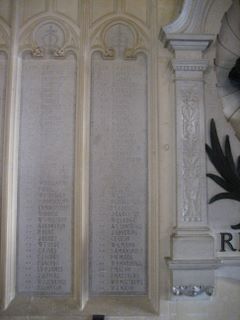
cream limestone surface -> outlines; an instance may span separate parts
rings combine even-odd
[[[186,297],[177,298],[171,295],[172,279],[165,258],[172,255],[171,237],[177,222],[177,182],[176,167],[177,156],[175,80],[171,64],[174,53],[164,46],[163,41],[159,39],[159,30],[178,17],[184,1],[175,0],[18,0],[0,0],[0,51],[6,53],[8,58],[8,80],[1,73],[1,89],[5,89],[6,101],[4,110],[4,141],[2,142],[3,182],[1,218],[1,240],[0,295],[1,305],[0,320],[20,320],[91,319],[92,314],[106,314],[106,319],[152,320],[206,320],[240,320],[240,270],[239,263],[218,269],[215,273],[215,289],[212,297],[201,296],[192,298]],[[120,23],[130,26],[135,41],[128,53],[128,58],[134,58],[134,54],[139,52],[145,56],[148,62],[148,105],[149,109],[148,158],[151,169],[149,175],[149,210],[151,214],[148,223],[149,242],[148,247],[149,278],[148,276],[149,297],[117,297],[111,296],[89,297],[88,281],[89,277],[89,251],[88,216],[89,178],[87,173],[89,169],[89,152],[91,89],[91,55],[96,51],[110,61],[114,58],[114,54],[106,44],[105,38],[108,28]],[[16,253],[18,249],[16,234],[18,222],[16,213],[17,201],[19,140],[21,85],[22,76],[21,61],[25,53],[35,56],[32,61],[40,60],[42,54],[48,54],[36,42],[37,27],[42,23],[52,21],[64,31],[64,45],[51,53],[59,62],[67,56],[75,56],[77,67],[75,76],[76,96],[76,121],[74,202],[72,256],[73,297],[40,297],[33,295],[23,296],[16,291]],[[239,142],[231,126],[226,120],[216,86],[217,81],[214,63],[216,55],[215,37],[219,32],[223,15],[231,6],[232,0],[207,0],[203,9],[200,4],[198,9],[199,15],[194,16],[196,23],[188,25],[187,32],[213,34],[213,42],[200,58],[198,53],[180,51],[177,58],[181,60],[207,59],[209,66],[203,73],[206,138],[209,142],[209,123],[211,118],[215,119],[220,139],[229,133],[232,149],[235,157],[240,154]],[[215,240],[219,232],[229,231],[229,225],[239,218],[240,205],[227,199],[208,206],[207,223]],[[221,190],[211,181],[206,180],[207,199]],[[213,166],[207,161],[207,172],[212,172]],[[220,259],[223,255],[214,248],[214,254]],[[184,33],[186,28],[179,21],[180,32]],[[234,254],[227,253],[230,257],[239,258],[239,251]],[[186,7],[186,22],[192,11]]]

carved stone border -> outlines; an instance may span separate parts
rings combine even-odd
[[[57,15],[51,16],[47,13],[33,18],[20,28],[19,25],[20,1],[13,1],[11,16],[11,31],[10,44],[11,50],[9,58],[8,79],[7,95],[6,100],[7,110],[6,114],[4,156],[3,197],[1,227],[4,232],[1,232],[1,309],[6,310],[11,302],[10,313],[16,308],[16,310],[24,309],[24,305],[27,303],[29,312],[42,302],[40,298],[32,299],[30,302],[28,297],[22,298],[16,297],[16,236],[17,224],[16,205],[17,185],[18,165],[17,161],[18,155],[19,109],[18,103],[20,90],[19,75],[21,62],[20,59],[25,52],[31,53],[37,58],[42,58],[45,50],[34,45],[33,38],[33,31],[40,23],[52,21],[57,24],[63,25],[62,28],[68,36],[65,48],[65,52],[60,47],[54,54],[54,58],[62,58],[63,53],[73,53],[79,62],[79,39],[76,34],[80,34],[79,28],[63,18]],[[70,299],[62,298],[62,306],[68,305],[71,302],[76,309],[81,304],[79,277],[80,279],[79,264],[73,261],[74,268],[73,273],[73,289],[74,303]],[[76,182],[75,195],[75,202],[74,227],[78,232],[81,229],[78,215],[80,211],[79,206],[80,192]],[[79,260],[80,250],[81,245],[75,231],[74,242],[74,246],[75,260]],[[77,88],[76,107],[77,118],[81,118],[79,114],[79,97],[81,94],[81,89]],[[76,145],[79,146],[79,130],[80,125],[77,121]],[[79,86],[80,68],[77,69],[77,86]],[[80,173],[76,169],[76,180],[80,180]],[[80,162],[79,157],[79,148],[77,148],[78,155],[76,163]],[[46,308],[55,303],[53,298]]]
[[[91,54],[97,51],[101,52],[106,58],[114,59],[114,51],[106,46],[105,37],[106,33],[113,25],[120,24],[127,25],[131,30],[134,36],[134,45],[125,52],[125,59],[134,59],[138,53],[143,53],[147,56],[148,62],[148,163],[149,167],[148,180],[149,195],[148,222],[148,294],[141,297],[127,296],[129,307],[129,311],[135,303],[140,304],[143,309],[147,306],[155,312],[159,311],[160,292],[159,291],[159,254],[158,250],[159,246],[159,214],[158,183],[159,179],[158,174],[158,152],[157,152],[159,144],[158,139],[158,125],[156,120],[158,116],[158,112],[157,97],[158,93],[157,82],[157,42],[156,44],[157,30],[156,26],[157,24],[156,13],[153,9],[156,4],[156,0],[150,0],[149,5],[153,21],[151,29],[143,28],[136,19],[124,16],[113,18],[106,18],[102,23],[95,26],[90,30],[90,50]],[[111,295],[108,301],[108,297],[98,297],[98,302],[91,298],[89,302],[95,308],[100,308],[109,302],[109,307],[111,304]],[[86,123],[89,122],[90,100],[87,100],[86,107]],[[87,216],[88,208],[88,194],[86,194],[84,215]],[[89,155],[87,151],[84,165],[88,168]],[[89,148],[89,133],[87,130],[86,135],[86,144]],[[86,172],[85,177],[85,184],[88,185],[88,181],[87,170],[83,170]],[[120,303],[124,302],[124,297],[117,297]],[[90,88],[90,74],[89,74],[87,87]],[[91,65],[91,55],[88,60],[89,66]],[[86,223],[86,230],[88,230],[88,226]],[[87,270],[87,264],[84,269]],[[90,96],[89,90],[87,95]]]
[[[208,66],[208,61],[203,58],[203,51],[207,49],[213,40],[215,36],[203,32],[204,22],[208,14],[209,6],[213,1],[186,0],[179,18],[174,22],[161,30],[160,37],[168,49],[175,54],[171,64],[174,74],[176,118],[176,141],[177,193],[176,224],[172,236],[172,251],[171,256],[167,261],[172,277],[172,294],[176,296],[187,296],[196,297],[204,293],[212,296],[215,280],[214,271],[219,265],[219,260],[215,257],[214,240],[208,228],[206,186],[205,126],[204,78],[204,73]]]

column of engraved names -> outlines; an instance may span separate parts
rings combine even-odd
[[[62,289],[61,280],[61,272],[62,270],[59,259],[59,243],[56,230],[58,217],[58,200],[60,200],[55,187],[57,187],[59,182],[49,179],[48,172],[44,172],[54,164],[49,163],[49,158],[50,154],[47,152],[40,154],[41,158],[40,164],[39,195],[38,219],[37,230],[38,243],[37,254],[37,292],[54,292]],[[43,67],[42,71],[41,88],[42,103],[41,108],[41,139],[41,149],[46,151],[49,140],[45,140],[45,134],[47,139],[49,139],[49,131],[54,122],[54,116],[53,112],[56,112],[54,105],[59,105],[58,96],[53,94],[56,90],[57,81],[56,77],[55,70],[49,70],[50,66],[48,65]],[[65,228],[65,224],[63,221],[62,228]]]
[[[146,100],[144,94],[146,89],[144,88],[145,72],[143,68],[144,64],[144,60],[141,56],[137,62],[133,61],[129,62],[118,60],[115,62],[115,66],[112,87],[113,106],[112,115],[113,130],[112,149],[112,164],[114,175],[112,188],[111,233],[111,292],[127,293],[144,293],[146,290],[146,258],[145,254],[146,228],[145,217],[147,209],[146,206],[146,187],[147,183],[146,174]],[[140,101],[135,97],[140,95]]]
[[[74,84],[75,64],[71,61],[36,60],[26,59],[23,64],[23,83],[21,105],[19,168],[18,207],[18,257],[17,280],[19,292],[30,292],[38,294],[51,295],[68,294],[71,290],[71,230],[73,187],[74,128]]]
[[[64,194],[55,191],[56,186],[49,181],[45,180],[41,180],[39,190],[39,198],[41,205],[39,205],[37,231],[38,241],[37,258],[37,286],[36,290],[39,292],[46,292],[51,293],[62,292],[64,287],[66,286],[66,280],[64,279],[62,274],[63,270],[60,260],[60,248],[61,244],[58,238],[58,234],[65,231],[66,227],[66,217],[58,217],[58,213],[66,208],[68,199],[64,198]],[[59,181],[55,183],[60,184],[64,182]]]
[[[69,290],[69,283],[67,283],[66,275],[64,271],[61,254],[65,254],[61,237],[65,238],[67,233],[66,227],[70,222],[66,215],[71,207],[71,197],[69,198],[65,188],[68,186],[67,176],[61,170],[64,165],[64,161],[59,158],[61,150],[56,147],[58,136],[60,137],[62,127],[64,123],[59,91],[60,87],[59,79],[62,79],[61,69],[61,65],[57,68],[49,62],[42,69],[42,111],[41,115],[42,129],[41,135],[42,149],[46,151],[41,153],[39,189],[38,226],[38,240],[37,263],[38,272],[37,273],[37,292],[53,293],[64,293],[67,287],[67,293]]]
[[[111,210],[110,202],[111,202],[111,174],[110,161],[112,152],[111,147],[111,108],[112,104],[111,83],[112,65],[103,60],[99,53],[93,54],[92,75],[92,95],[91,118],[91,125],[90,150],[91,154],[90,159],[90,258],[89,262],[90,270],[90,290],[92,294],[106,293],[110,292],[111,282],[111,268],[109,260],[111,252],[111,235],[108,234],[111,229],[111,222],[109,218],[109,213]]]
[[[3,141],[4,118],[5,111],[4,113],[5,105],[5,101],[6,77],[6,65],[7,59],[4,52],[0,52],[0,167],[1,165],[0,174],[0,186],[2,186],[2,165]],[[0,202],[2,198],[2,191],[0,187]]]
[[[32,292],[36,290],[36,258],[37,240],[36,236],[37,232],[37,218],[36,214],[37,209],[36,205],[37,197],[37,186],[39,173],[38,168],[39,159],[38,155],[39,151],[39,141],[37,138],[39,135],[39,127],[38,120],[36,116],[39,105],[35,89],[39,84],[39,77],[34,76],[36,72],[36,66],[33,66],[28,59],[23,61],[22,76],[20,126],[19,160],[18,199],[18,229],[17,274],[17,287],[19,292]]]
[[[92,89],[90,155],[90,278],[90,288],[91,294],[145,294],[147,286],[147,260],[146,256],[147,220],[147,135],[146,78],[146,62],[144,56],[139,56],[136,61],[125,61],[118,59],[111,61],[103,60],[100,54],[94,54],[92,66]]]

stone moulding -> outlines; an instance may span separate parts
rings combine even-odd
[[[214,288],[211,286],[203,286],[193,285],[190,285],[186,286],[173,286],[172,288],[172,292],[174,296],[182,296],[195,297],[201,295],[205,293],[208,296],[212,296],[214,291]]]
[[[171,260],[170,258],[166,258],[166,261],[168,265],[169,269],[174,270],[203,270],[210,269],[214,270],[218,269],[221,265],[222,264],[221,260],[216,258],[216,259],[194,260]]]
[[[220,258],[219,256],[219,258],[221,262],[221,266],[227,266],[240,267],[240,257],[230,257]]]
[[[185,0],[183,4],[182,10],[180,14],[177,19],[170,24],[164,27],[165,32],[173,34],[174,32],[181,33],[199,34],[203,33],[204,27],[204,23],[207,17],[210,6],[211,7],[215,0]]]
[[[92,52],[98,51],[102,53],[103,58],[107,60],[112,60],[116,58],[116,54],[115,49],[109,46],[109,41],[107,40],[107,36],[113,27],[117,25],[122,25],[123,27],[127,27],[131,33],[132,37],[131,46],[125,49],[124,54],[124,60],[135,60],[138,53],[143,53],[147,54],[148,50],[149,40],[148,38],[137,25],[137,24],[132,21],[123,18],[114,21],[110,20],[109,23],[105,24],[98,29],[92,40]]]
[[[30,52],[33,57],[44,57],[61,58],[66,57],[69,52],[73,52],[77,56],[79,48],[79,41],[78,30],[71,25],[67,23],[63,23],[62,17],[48,15],[47,17],[43,17],[34,19],[28,22],[28,25],[20,29],[19,33],[20,43],[18,51],[21,54],[25,52]]]
[[[188,61],[177,59],[173,59],[171,63],[173,70],[178,71],[204,71],[207,69],[208,65],[208,60],[206,59],[199,59],[198,61],[194,60],[193,61],[189,60]]]
[[[211,44],[215,38],[215,36],[211,34],[180,34],[176,33],[172,34],[167,33],[165,28],[164,28],[160,30],[159,39],[164,43],[165,47],[169,49],[172,53],[176,50],[196,51],[203,51],[207,49]]]
[[[156,85],[157,67],[157,47],[155,43],[157,36],[157,26],[153,35],[148,28],[139,24],[137,20],[128,16],[122,15],[111,19],[107,17],[97,24],[93,25],[90,30],[89,37],[90,41],[89,46],[90,50],[89,59],[90,64],[96,53],[101,54],[103,60],[111,60],[103,62],[107,64],[113,60],[120,57],[124,60],[135,60],[138,55],[145,56],[149,67],[147,73],[149,84],[148,91],[149,128],[148,132],[149,140],[149,183],[151,191],[149,204],[148,227],[149,232],[148,241],[148,293],[141,298],[151,304],[151,308],[157,313],[159,309],[159,263],[158,252],[159,230],[158,221],[159,217],[158,204],[158,196],[156,191],[158,175],[157,172],[158,162],[155,158],[156,154],[150,151],[158,146],[157,137],[157,124],[154,123],[157,116],[157,107],[158,109],[157,99],[158,89]],[[119,50],[118,46],[114,45],[116,38],[109,36],[116,26],[123,28],[127,28],[130,35],[130,40],[125,47]],[[157,1],[148,1],[149,5],[149,11],[153,17],[153,21],[155,21],[156,10],[153,10],[152,5]],[[90,110],[91,101],[87,99],[86,107],[87,114]],[[130,297],[127,302],[131,304],[135,297]],[[100,297],[101,302],[106,303],[106,297]],[[94,299],[90,296],[90,300],[95,305]],[[140,303],[141,309],[145,303]],[[91,82],[91,76],[87,81]],[[88,185],[88,179],[86,175],[86,180]],[[88,164],[88,155],[86,161]]]
[[[63,44],[66,49],[67,53],[74,53],[74,57],[78,55],[78,45],[79,40],[71,25],[68,22],[62,23],[63,19],[58,16],[46,15],[42,15],[30,20],[21,28],[18,23],[19,1],[13,1],[12,16],[11,51],[9,57],[9,82],[7,90],[6,127],[6,134],[7,140],[5,148],[4,184],[3,189],[4,199],[2,207],[2,228],[1,241],[2,245],[1,258],[3,265],[1,268],[1,296],[0,303],[3,310],[8,308],[11,302],[14,304],[17,303],[16,286],[16,232],[17,218],[15,205],[15,198],[17,187],[17,164],[16,157],[18,150],[18,131],[19,119],[14,115],[18,114],[18,107],[17,99],[18,95],[16,87],[20,88],[21,78],[22,77],[20,65],[25,53],[32,54],[32,58],[41,59],[45,52],[46,47],[36,41],[34,32],[40,26],[47,23],[58,27],[63,30],[65,42]],[[74,283],[74,290],[80,292],[79,285]],[[62,57],[62,53],[60,50],[57,57]],[[56,49],[62,49],[62,46],[57,45]],[[52,53],[51,58],[57,58]],[[75,256],[78,256],[79,247]],[[80,227],[76,227],[76,231],[80,229]],[[77,26],[75,29],[78,30]]]
[[[204,72],[208,69],[209,61],[203,57],[203,53],[211,44],[215,38],[214,34],[205,33],[203,27],[207,17],[210,5],[215,1],[197,0],[185,0],[181,14],[178,19],[160,30],[160,39],[173,54],[171,65],[174,75],[176,122],[177,194],[176,225],[172,235],[172,244],[171,257],[166,260],[171,274],[172,283],[171,290],[173,296],[181,296],[197,297],[201,295],[211,296],[214,290],[215,282],[215,270],[221,266],[221,261],[217,258],[215,253],[214,238],[209,230],[207,213],[206,184],[205,129],[205,101]]]

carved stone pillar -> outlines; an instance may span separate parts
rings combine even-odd
[[[174,52],[174,58],[172,64],[174,75],[176,114],[176,164],[177,186],[177,201],[176,226],[172,235],[172,248],[171,257],[168,261],[168,266],[172,273],[172,293],[177,295],[195,296],[205,292],[208,295],[212,295],[214,286],[214,270],[218,265],[214,250],[214,240],[209,231],[207,217],[206,178],[205,129],[204,104],[204,72],[208,66],[208,61],[202,58],[202,52],[208,47],[213,37],[209,35],[177,34],[170,34],[163,31],[162,34],[165,44],[170,50]]]

